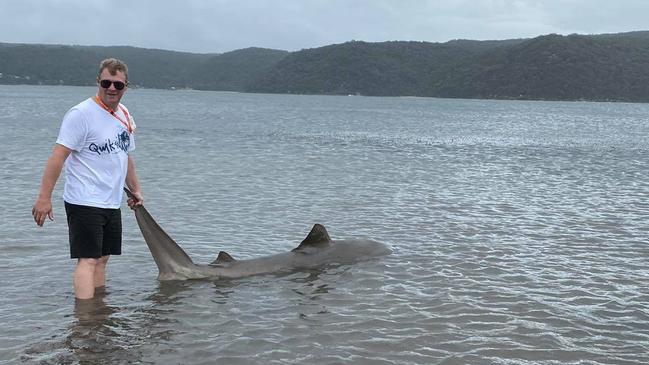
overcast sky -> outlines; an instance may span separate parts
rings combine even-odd
[[[125,45],[202,53],[220,53],[252,46],[292,51],[354,40],[374,42],[397,40],[444,42],[454,39],[473,39],[477,40],[527,38],[550,33],[567,34],[599,34],[649,29],[649,0],[203,0],[140,0],[124,1],[98,0],[0,0],[0,42],[91,45]]]

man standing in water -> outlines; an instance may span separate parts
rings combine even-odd
[[[53,220],[51,197],[55,185],[65,165],[66,177],[63,197],[67,216],[71,258],[78,258],[73,277],[75,296],[79,299],[89,299],[105,287],[105,270],[110,255],[120,255],[122,242],[121,205],[124,183],[132,191],[137,200],[129,199],[128,205],[132,208],[143,203],[140,185],[136,175],[134,161],[130,153],[135,148],[133,134],[135,125],[128,111],[120,102],[127,89],[128,83],[127,65],[118,59],[110,58],[101,62],[97,79],[98,90],[96,95],[71,108],[64,116],[56,143],[45,167],[39,194],[32,211],[33,218],[38,226],[42,226],[47,218]]]

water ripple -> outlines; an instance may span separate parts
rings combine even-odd
[[[0,86],[0,122],[25,129],[5,128],[7,140],[0,148],[6,168],[0,177],[7,187],[0,200],[6,208],[0,214],[2,228],[0,322],[6,335],[0,346],[0,363],[366,364],[645,364],[649,362],[649,309],[647,228],[649,185],[647,104],[517,102],[407,98],[349,98],[143,90],[130,90],[128,103],[140,126],[136,156],[149,210],[196,262],[211,262],[220,249],[242,258],[289,250],[298,245],[314,222],[326,224],[333,238],[371,237],[391,245],[393,255],[351,266],[219,282],[201,281],[157,283],[157,271],[132,217],[124,211],[124,256],[110,259],[108,293],[90,309],[75,308],[70,280],[73,263],[67,259],[67,234],[61,204],[55,206],[56,221],[36,230],[29,214],[49,148],[34,147],[57,137],[52,121],[61,118],[60,105],[72,105],[91,93],[91,88],[56,88],[60,98],[43,97],[48,88]],[[60,203],[61,183],[53,194]],[[16,113],[33,109],[29,116]]]

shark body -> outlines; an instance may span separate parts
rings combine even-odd
[[[141,232],[159,270],[158,279],[162,281],[173,280],[202,279],[233,279],[256,275],[318,268],[331,264],[348,264],[390,254],[390,248],[383,243],[369,239],[332,240],[324,226],[319,224],[315,224],[305,239],[295,248],[290,251],[249,259],[237,260],[222,250],[211,264],[196,264],[178,244],[163,230],[149,213],[144,206],[140,205],[134,209],[137,222]]]

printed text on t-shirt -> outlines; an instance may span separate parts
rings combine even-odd
[[[130,140],[129,135],[127,131],[123,131],[115,137],[115,140],[107,139],[105,143],[101,144],[91,143],[88,147],[91,152],[94,152],[100,155],[107,153],[117,153],[121,151],[128,153],[128,151],[130,144]]]

